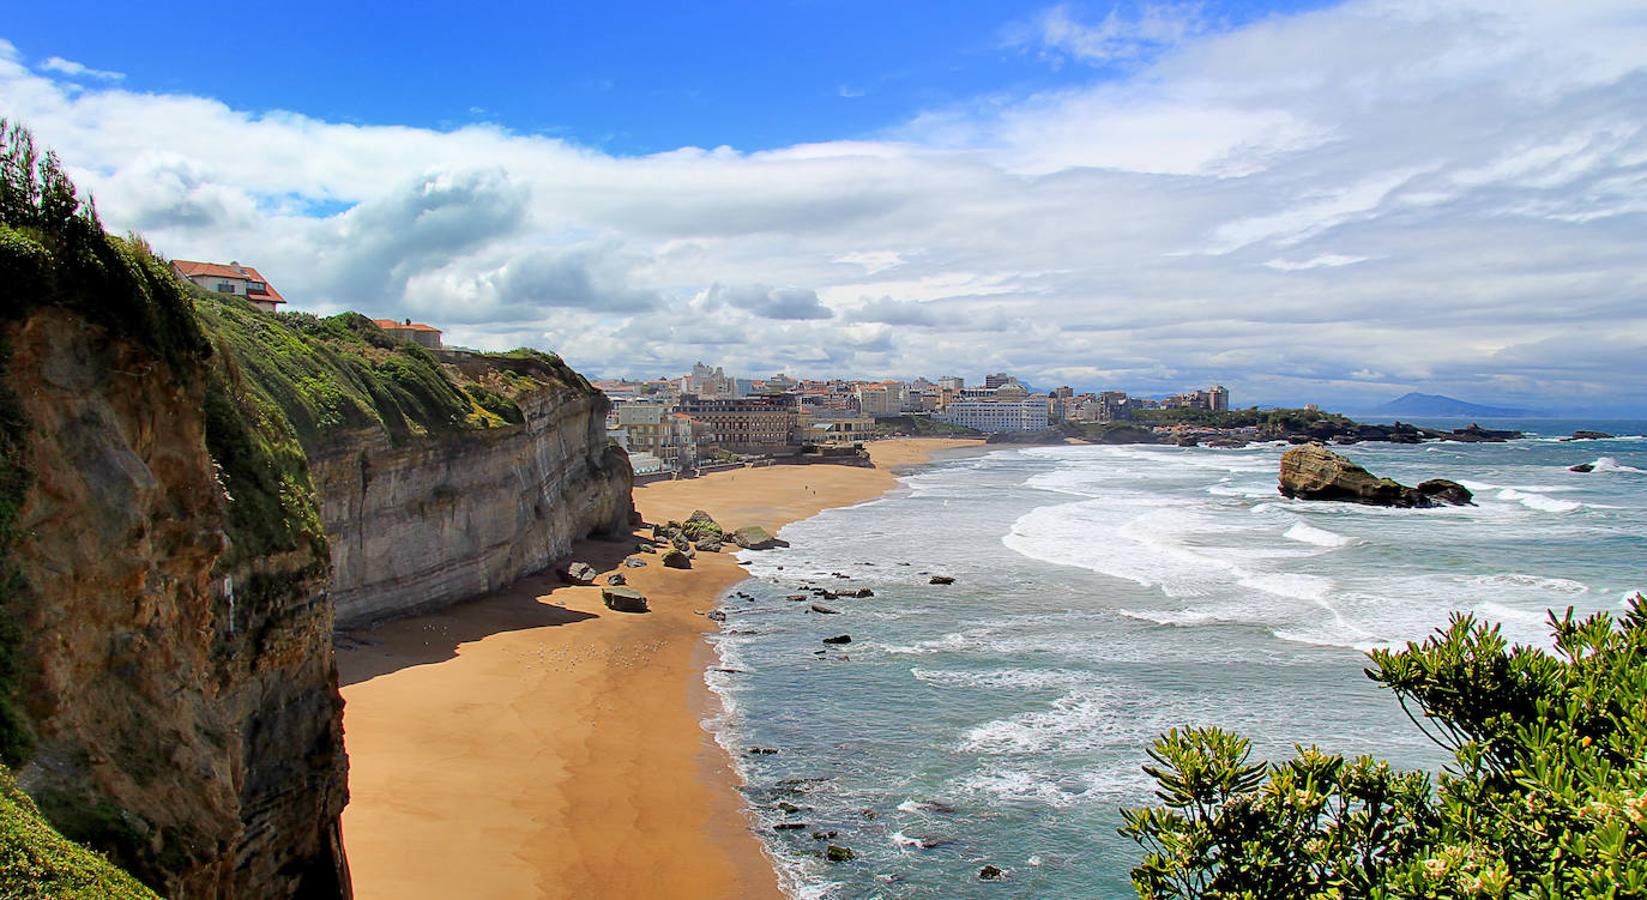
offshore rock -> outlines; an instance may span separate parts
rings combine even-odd
[[[1279,492],[1289,498],[1348,502],[1400,508],[1427,508],[1447,503],[1456,504],[1469,502],[1469,492],[1455,483],[1438,479],[1431,482],[1432,492],[1428,493],[1403,485],[1389,478],[1378,478],[1359,465],[1319,444],[1314,443],[1288,450],[1280,461]]]
[[[1473,493],[1462,485],[1454,481],[1446,479],[1429,479],[1418,484],[1415,489],[1420,493],[1447,504],[1456,506],[1473,505]]]

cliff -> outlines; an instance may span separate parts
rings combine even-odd
[[[26,220],[11,206],[0,230],[0,267],[8,295],[0,311],[0,407],[4,433],[0,448],[0,581],[0,755],[49,822],[66,837],[99,850],[150,887],[172,898],[346,896],[351,892],[337,827],[347,788],[326,585],[329,559],[313,493],[291,434],[247,397],[232,362],[214,353],[193,314],[190,299],[146,248],[106,237],[91,217]]]
[[[568,554],[573,541],[591,534],[627,534],[632,474],[625,454],[604,436],[608,400],[554,355],[522,350],[503,354],[436,351],[394,342],[363,317],[351,314],[320,319],[300,314],[264,315],[232,299],[202,293],[195,301],[202,320],[247,373],[250,384],[291,422],[306,452],[330,546],[332,599],[339,628],[444,605],[497,589]]]

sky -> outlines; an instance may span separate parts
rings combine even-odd
[[[112,230],[141,232],[165,256],[255,264],[297,309],[419,319],[446,329],[447,342],[493,350],[528,345],[553,350],[593,377],[677,375],[699,358],[742,375],[905,377],[1009,371],[1031,384],[1158,394],[1225,383],[1236,405],[1315,403],[1358,412],[1415,389],[1494,404],[1593,414],[1647,413],[1647,5],[1635,0],[1354,0],[1350,2],[890,3],[795,1],[759,3],[492,4],[420,13],[380,4],[31,4],[0,21],[0,115],[24,122],[59,153]]]

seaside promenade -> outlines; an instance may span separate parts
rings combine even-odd
[[[650,555],[646,568],[621,567],[634,542],[583,541],[572,555],[606,574],[618,570],[649,598],[652,612],[636,616],[604,609],[598,587],[566,586],[551,575],[529,578],[490,596],[350,635],[338,653],[351,772],[344,836],[358,898],[607,897],[754,898],[779,896],[776,880],[758,839],[750,832],[729,759],[700,725],[714,701],[702,678],[711,656],[702,635],[716,627],[704,614],[745,574],[729,553],[699,553],[691,570],[665,569]],[[753,523],[773,530],[828,508],[870,500],[894,486],[896,467],[919,464],[939,450],[978,443],[966,440],[908,439],[870,444],[874,468],[807,466],[742,469],[635,488],[636,505],[648,523],[683,518],[701,508],[729,529]]]

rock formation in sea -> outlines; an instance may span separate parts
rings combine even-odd
[[[1466,505],[1472,502],[1472,494],[1460,484],[1444,479],[1430,479],[1415,488],[1400,484],[1392,479],[1376,477],[1361,466],[1319,444],[1307,444],[1290,449],[1281,457],[1278,491],[1288,498],[1350,502],[1372,505],[1405,508],[1424,508],[1445,505]]]

